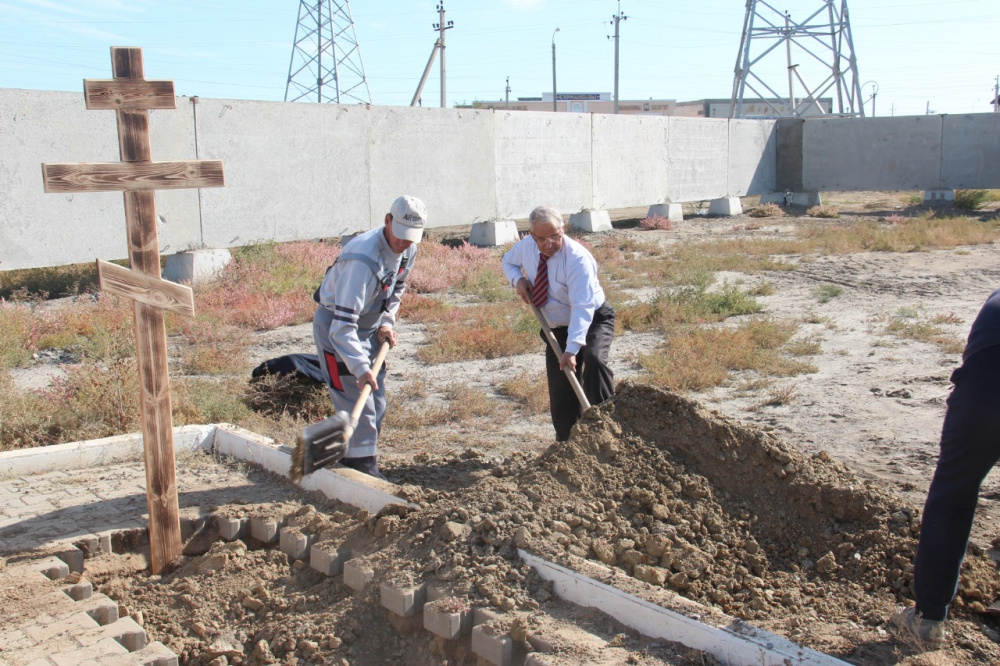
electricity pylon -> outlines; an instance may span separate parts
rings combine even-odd
[[[301,0],[284,101],[301,101],[343,103],[370,103],[371,99],[348,0]]]
[[[745,21],[736,65],[730,112],[731,118],[765,115],[772,116],[797,116],[830,112],[846,116],[864,116],[857,66],[857,58],[854,52],[846,0],[841,0],[839,10],[835,7],[834,0],[821,0],[819,8],[800,23],[794,22],[788,13],[779,11],[763,0],[747,0]],[[788,90],[787,95],[779,93],[765,79],[765,57],[775,52],[783,43],[785,50]],[[766,113],[745,114],[744,97],[746,88],[758,96],[757,102],[767,107]],[[837,108],[828,110],[822,108],[818,99],[835,90]],[[793,62],[793,44],[799,55],[808,56],[804,65]],[[802,94],[796,95],[796,81]],[[776,71],[771,58],[771,74]]]

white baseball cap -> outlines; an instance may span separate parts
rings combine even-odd
[[[408,195],[402,195],[393,202],[390,211],[392,218],[392,231],[395,236],[400,239],[417,243],[421,241],[427,216],[424,203],[418,198]]]

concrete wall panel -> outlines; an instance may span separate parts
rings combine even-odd
[[[545,203],[555,207],[565,214],[593,206],[593,187],[591,141],[591,114],[517,112],[496,110],[495,114],[496,130],[496,161],[497,217],[525,217],[535,206]]]
[[[772,120],[732,120],[729,124],[728,190],[726,196],[738,196],[755,195],[775,191],[776,187],[776,152],[777,122]]]
[[[669,117],[669,176],[667,192],[668,200],[674,202],[683,202],[724,197],[728,195],[728,141],[729,135],[727,119],[712,119]]]
[[[1000,122],[1000,114],[994,113],[950,115],[943,116],[943,154],[941,164],[942,179],[939,188],[944,189],[979,189],[1000,188]]]
[[[368,113],[363,106],[263,102],[202,99],[197,106],[199,156],[203,159],[222,159],[225,165],[226,187],[202,189],[202,207],[205,224],[204,244],[211,248],[225,248],[269,240],[282,241],[330,237],[369,228],[370,214],[368,160]]]
[[[668,122],[666,117],[600,114],[594,114],[592,118],[593,144],[593,176],[594,208],[605,209],[647,205],[666,202],[668,171]]]
[[[120,192],[45,194],[42,181],[41,163],[118,162],[120,158],[115,114],[110,111],[86,110],[83,94],[5,89],[0,90],[0,270],[7,270],[126,258],[127,246],[123,196]],[[159,160],[194,158],[192,118],[184,98],[179,98],[177,110],[159,110],[151,113],[150,128],[153,158]],[[183,246],[198,228],[197,190],[156,193],[160,248],[169,252]]]
[[[803,189],[807,191],[898,190],[932,189],[938,187],[941,162],[941,116],[922,116],[856,119],[842,118],[806,118],[803,128]]]
[[[372,221],[380,225],[393,200],[401,194],[411,194],[423,200],[427,207],[429,227],[471,225],[476,218],[485,219],[491,216],[496,207],[496,192],[493,111],[487,110],[393,107],[372,107],[370,113],[370,166]]]

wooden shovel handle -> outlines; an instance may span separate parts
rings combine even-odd
[[[350,415],[350,421],[347,427],[345,441],[349,440],[354,430],[366,403],[367,399],[372,391],[372,387],[370,383],[366,383],[361,389],[360,395]],[[386,340],[381,343],[380,349],[372,366],[372,374],[377,378],[388,352],[391,344]]]
[[[552,349],[556,356],[558,362],[561,358],[563,352],[544,316],[536,306],[529,300],[529,304],[536,318],[539,322]],[[573,370],[566,366],[563,370],[580,403],[583,410],[587,411],[591,406]]]

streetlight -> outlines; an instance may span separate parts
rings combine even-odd
[[[552,34],[552,60],[553,82],[553,112],[557,111],[556,90],[557,92],[556,81],[556,48],[554,40],[555,34],[559,32],[560,28],[557,27]]]
[[[870,98],[872,102],[872,117],[875,117],[875,100],[879,87],[877,81],[871,80],[862,84],[862,88],[868,84],[872,84],[873,88]]]

